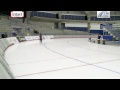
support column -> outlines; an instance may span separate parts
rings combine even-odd
[[[61,19],[62,13],[60,11],[58,14],[58,19]],[[59,21],[58,26],[60,30],[61,28],[61,23]]]
[[[29,23],[30,15],[30,11],[27,11],[26,14],[27,23]]]
[[[27,14],[26,17],[28,20],[30,17],[30,11],[27,11],[26,14]]]
[[[90,27],[91,29],[90,20],[90,16],[87,16],[88,20],[87,27],[88,25],[88,31],[90,34]]]

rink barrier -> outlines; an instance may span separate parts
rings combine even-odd
[[[31,41],[35,40],[39,40],[39,36],[26,36],[22,37],[17,37],[18,41],[21,42]]]
[[[15,44],[18,44],[19,42],[16,37],[12,37],[8,38],[0,39],[0,79],[14,79],[14,76],[10,69],[8,64],[5,59],[4,56],[5,51],[11,46]]]
[[[0,63],[0,79],[13,79],[5,68],[1,62]]]
[[[55,36],[50,39],[56,39],[69,38],[97,38],[99,36],[97,35],[53,35]]]

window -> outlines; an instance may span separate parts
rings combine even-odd
[[[67,19],[67,15],[64,15],[64,18]]]
[[[110,21],[110,18],[107,18],[107,21]]]
[[[56,14],[53,14],[53,18],[56,18]]]
[[[81,18],[82,17],[78,16],[78,20],[81,20]]]
[[[114,16],[111,16],[111,21],[114,21]]]
[[[62,14],[61,19],[64,19],[64,15],[63,16]]]
[[[91,21],[94,21],[94,16],[92,16],[91,19]]]
[[[98,19],[99,18],[95,17],[95,21],[98,21]]]
[[[34,16],[37,16],[37,12],[35,10],[34,12]]]
[[[31,12],[30,15],[30,17],[33,17],[33,12]]]
[[[71,20],[74,20],[74,17],[76,16],[71,15]]]
[[[74,20],[77,20],[77,16],[74,16]]]
[[[38,16],[41,17],[41,12],[38,12]]]
[[[43,12],[41,12],[41,17],[43,17]]]
[[[66,16],[69,17],[66,19],[70,19],[71,21],[72,17],[71,15]]]
[[[45,12],[45,17],[49,18],[47,17],[49,17],[47,12],[46,14]]]
[[[103,18],[103,21],[107,21],[107,19],[105,18]]]
[[[103,19],[101,18],[97,19],[100,21],[103,21]]]
[[[115,16],[115,20],[119,20],[119,16]]]
[[[47,15],[48,18],[51,18],[51,14],[49,12]]]
[[[82,20],[85,20],[85,16],[82,16]]]
[[[83,20],[83,16],[80,16],[80,20]]]

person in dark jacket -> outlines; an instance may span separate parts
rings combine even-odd
[[[13,30],[12,35],[16,37],[17,35],[15,31],[14,32]]]
[[[98,39],[101,39],[101,37],[102,36],[98,35]]]
[[[25,23],[25,18],[23,18],[23,23]]]
[[[5,31],[5,34],[1,34],[1,38],[7,38],[7,33]]]
[[[41,44],[42,42],[42,35],[41,32],[39,37],[40,37]]]
[[[89,39],[90,43],[91,41],[91,36]],[[90,33],[90,35],[91,35],[91,34]]]
[[[1,38],[5,38],[5,35],[3,34],[1,34]]]

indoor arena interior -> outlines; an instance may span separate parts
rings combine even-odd
[[[0,79],[120,79],[120,11],[10,11],[0,11]]]

